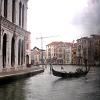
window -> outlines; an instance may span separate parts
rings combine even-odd
[[[59,58],[62,58],[62,54],[59,54]]]
[[[7,10],[8,4],[7,6],[8,0],[4,0],[4,17],[7,18]]]
[[[62,49],[60,47],[59,52],[62,52]]]
[[[28,51],[29,46],[28,43],[26,48]]]
[[[12,0],[12,22],[15,22],[15,0]]]
[[[19,26],[21,26],[21,17],[22,9],[21,11],[22,5],[21,1],[19,4]]]
[[[22,28],[24,28],[24,4],[22,7]]]

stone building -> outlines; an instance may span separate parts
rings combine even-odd
[[[46,58],[46,54],[45,50],[42,50],[37,47],[34,47],[31,51],[31,62],[34,66],[35,65],[45,64]]]
[[[30,32],[27,31],[27,4],[28,0],[0,0],[0,70],[8,70],[12,68],[16,69],[19,68],[23,68],[23,66],[25,66],[30,63]]]
[[[77,52],[77,43],[73,43],[72,48],[72,64],[75,65],[77,64],[77,54],[76,56]]]
[[[88,37],[84,37],[77,40],[77,64],[79,65],[83,65],[84,63],[84,59],[90,60],[89,59],[89,49],[90,51],[89,46],[89,38]]]
[[[46,48],[46,58],[49,63],[50,61],[54,64],[71,64],[71,49],[72,43],[65,42],[61,42],[57,41],[58,42],[53,42],[47,45]]]
[[[41,56],[39,48],[35,47],[31,50],[31,63],[34,65],[39,65],[41,63],[40,58],[40,54]]]
[[[87,59],[87,64],[90,65],[99,65],[100,63],[100,35],[95,35],[97,34],[93,35],[92,35],[88,37],[84,37],[77,40],[77,64],[82,64],[80,65],[84,64],[84,59]]]
[[[64,63],[67,64],[72,64],[72,49],[73,43],[65,42],[64,45],[64,56],[65,54]]]
[[[100,65],[100,35],[91,35],[91,44],[92,50],[91,48],[92,52],[92,56],[91,58],[92,60],[92,64],[96,65]]]

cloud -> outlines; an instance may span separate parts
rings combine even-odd
[[[88,5],[84,10],[83,12],[79,13],[77,13],[79,14],[74,17],[72,22],[73,24],[74,25],[78,27],[81,27],[82,30],[85,36],[85,33],[87,35],[96,34],[100,34],[100,10],[99,12],[100,8],[100,0],[97,1],[99,2],[92,3],[88,3]]]

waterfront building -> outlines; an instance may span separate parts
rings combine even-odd
[[[50,61],[54,64],[71,64],[72,60],[71,62],[72,58],[71,60],[71,51],[72,43],[65,42],[61,42],[57,41],[58,42],[53,42],[47,45],[46,48],[46,58],[48,63],[50,63]]]
[[[26,65],[31,63],[30,60],[31,62],[30,49],[30,32],[27,31],[27,7],[28,9],[27,4],[28,0],[0,0],[0,71],[5,70],[16,69],[20,68],[24,68]]]
[[[77,64],[77,54],[76,56],[77,48],[77,43],[73,43],[72,48],[72,64],[75,65]]]
[[[84,62],[85,59],[89,60],[89,55],[90,57],[89,50],[90,50],[89,46],[89,42],[90,42],[88,37],[83,37],[77,40],[77,64],[79,65],[83,65],[84,63]]]
[[[32,65],[36,65],[45,64],[46,58],[46,54],[45,50],[42,50],[36,47],[34,47],[31,51],[31,61]]]
[[[64,64],[72,64],[72,49],[73,43],[65,42],[64,45],[64,56],[65,56],[64,60]]]
[[[77,40],[77,53],[76,51],[77,55],[77,64],[83,65],[84,64],[84,60],[87,59],[87,64],[90,65],[99,65],[100,63],[100,35],[92,35],[88,37],[84,37]]]
[[[91,35],[91,44],[92,50],[91,48],[92,52],[92,58],[91,56],[93,64],[96,65],[100,65],[100,35]]]
[[[36,47],[34,47],[31,51],[31,63],[34,65],[39,65],[41,62],[40,57],[41,53],[40,55],[40,49]]]

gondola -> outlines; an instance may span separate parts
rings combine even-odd
[[[54,70],[53,66],[51,66],[52,74],[55,76],[65,78],[72,78],[79,77],[87,75],[88,71],[89,73],[90,67],[86,68],[87,69],[83,71],[83,70],[79,68],[74,72],[70,72],[68,73],[64,71],[58,71]]]

